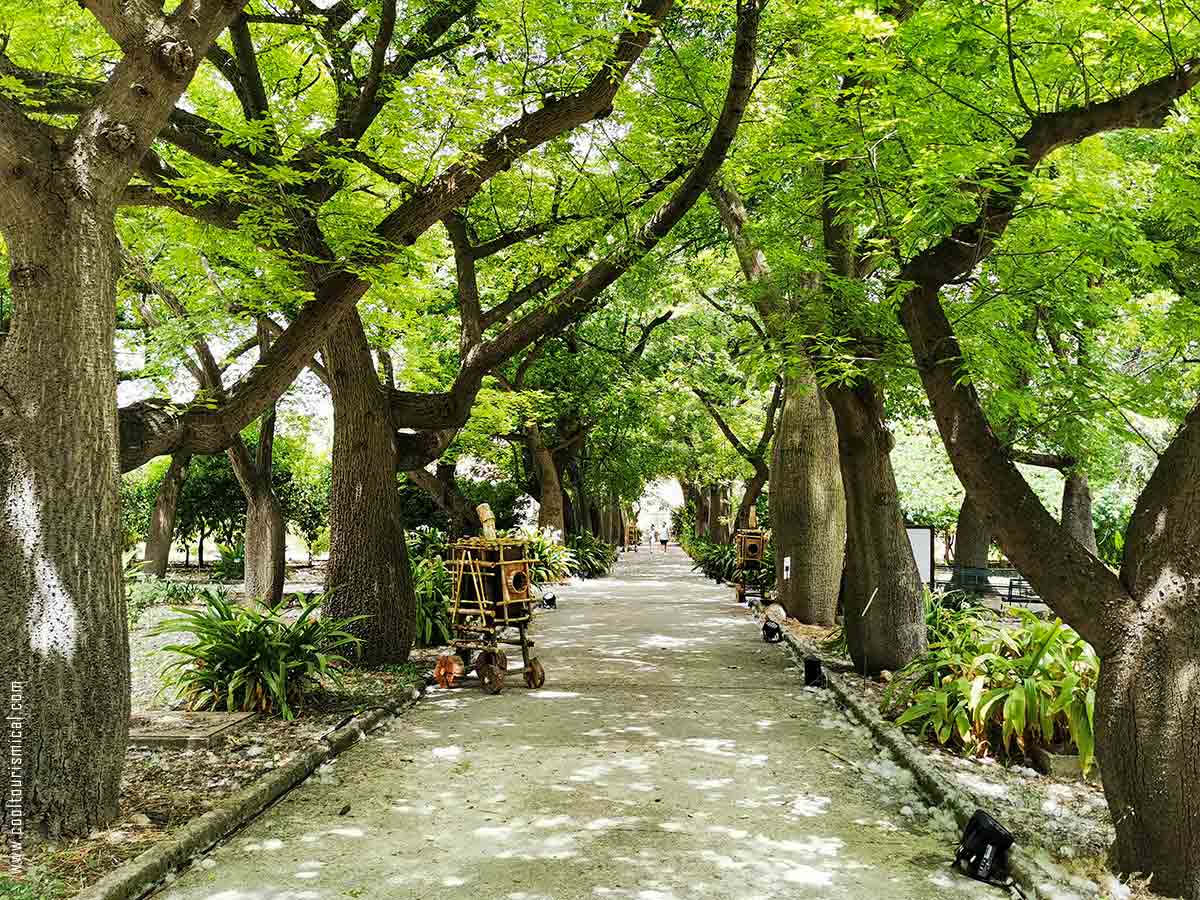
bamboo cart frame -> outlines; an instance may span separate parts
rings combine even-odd
[[[495,695],[503,689],[508,670],[505,646],[519,646],[522,656],[521,673],[528,688],[538,689],[545,683],[545,672],[539,661],[529,653],[535,644],[527,635],[532,623],[533,596],[529,570],[534,560],[528,557],[528,542],[519,538],[465,538],[453,544],[448,565],[453,583],[450,619],[453,632],[451,644],[461,665],[460,673],[465,674],[473,662],[482,689]]]
[[[756,571],[762,568],[766,551],[770,538],[770,531],[754,528],[740,530],[735,534],[736,556],[736,565],[739,572]],[[744,579],[739,579],[735,584],[737,602],[742,603],[746,602],[748,593],[752,593],[758,600],[763,601],[761,588],[755,587],[748,589]]]

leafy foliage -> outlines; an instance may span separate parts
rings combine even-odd
[[[992,753],[1011,755],[1015,749],[1024,752],[1036,744],[1044,746],[1070,745],[1076,747],[1085,773],[1094,764],[1094,731],[1095,686],[1099,673],[1099,660],[1092,648],[1060,620],[1042,621],[1028,611],[1019,610],[1020,622],[1016,626],[987,617],[974,610],[965,610],[940,617],[942,639],[932,642],[928,652],[897,674],[883,701],[886,709],[900,710],[896,724],[913,726],[921,735],[930,735],[939,743],[976,755]]]
[[[240,581],[245,575],[245,546],[243,541],[238,541],[233,544],[218,544],[219,558],[212,565],[212,575],[217,581],[228,582]]]
[[[124,572],[127,620],[131,627],[136,626],[149,608],[162,605],[180,605],[192,602],[199,592],[193,585],[158,578],[142,570],[140,561],[132,555],[126,564]]]
[[[608,574],[617,559],[617,549],[588,532],[581,532],[568,537],[567,545],[573,556],[573,562],[571,566],[571,574],[583,578],[596,578]]]
[[[574,553],[560,542],[555,535],[547,529],[542,531],[517,532],[512,535],[529,541],[527,555],[532,561],[530,565],[530,579],[533,584],[538,585],[561,583],[567,581],[573,573],[573,569],[576,564]]]
[[[431,555],[416,559],[413,563],[413,578],[416,597],[416,647],[441,646],[447,644],[452,636],[449,614],[453,586],[451,574],[441,556]]]
[[[162,650],[181,656],[163,671],[167,686],[176,689],[193,710],[255,711],[279,715],[290,721],[300,709],[306,693],[323,675],[337,681],[336,664],[347,661],[340,651],[362,642],[345,629],[362,616],[343,619],[328,619],[317,616],[324,597],[296,598],[302,605],[295,619],[286,612],[287,597],[274,606],[257,600],[250,606],[233,603],[224,592],[208,590],[202,593],[203,609],[175,609],[181,616],[160,622],[151,632],[155,634],[190,633],[196,642],[168,645]]]

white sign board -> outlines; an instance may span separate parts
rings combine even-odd
[[[783,561],[783,579],[790,579],[791,565],[791,556],[786,556]]]
[[[934,584],[933,537],[933,528],[918,526],[908,526],[906,529],[917,567],[920,574],[921,581],[932,589]]]

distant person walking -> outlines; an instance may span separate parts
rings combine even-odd
[[[654,543],[658,542],[659,538],[658,529],[657,525],[653,525],[651,533],[651,550],[653,549]]]
[[[662,550],[665,553],[668,547],[669,534],[668,527],[664,525],[663,529],[659,536],[661,544]]]

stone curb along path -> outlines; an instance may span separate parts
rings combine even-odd
[[[365,712],[321,739],[322,746],[317,746],[227,798],[220,805],[187,823],[171,838],[155,845],[76,895],[72,900],[135,900],[156,887],[167,875],[188,865],[192,858],[219,843],[264,811],[285,794],[310,776],[323,764],[359,742],[368,734],[415,705],[425,693],[415,687],[414,694],[406,699]]]
[[[953,785],[925,758],[902,730],[885,721],[880,714],[853,691],[842,677],[828,667],[826,659],[815,644],[793,634],[781,624],[784,641],[803,672],[803,657],[820,657],[826,685],[855,718],[872,733],[873,737],[894,756],[897,763],[908,770],[930,799],[950,809],[960,828],[964,827],[977,808],[987,808],[986,798],[968,792]],[[1014,845],[1010,855],[1010,874],[1029,900],[1055,900],[1060,897],[1075,895],[1057,883],[1054,876],[1018,845]],[[754,598],[750,598],[756,621],[767,618],[766,609]]]

